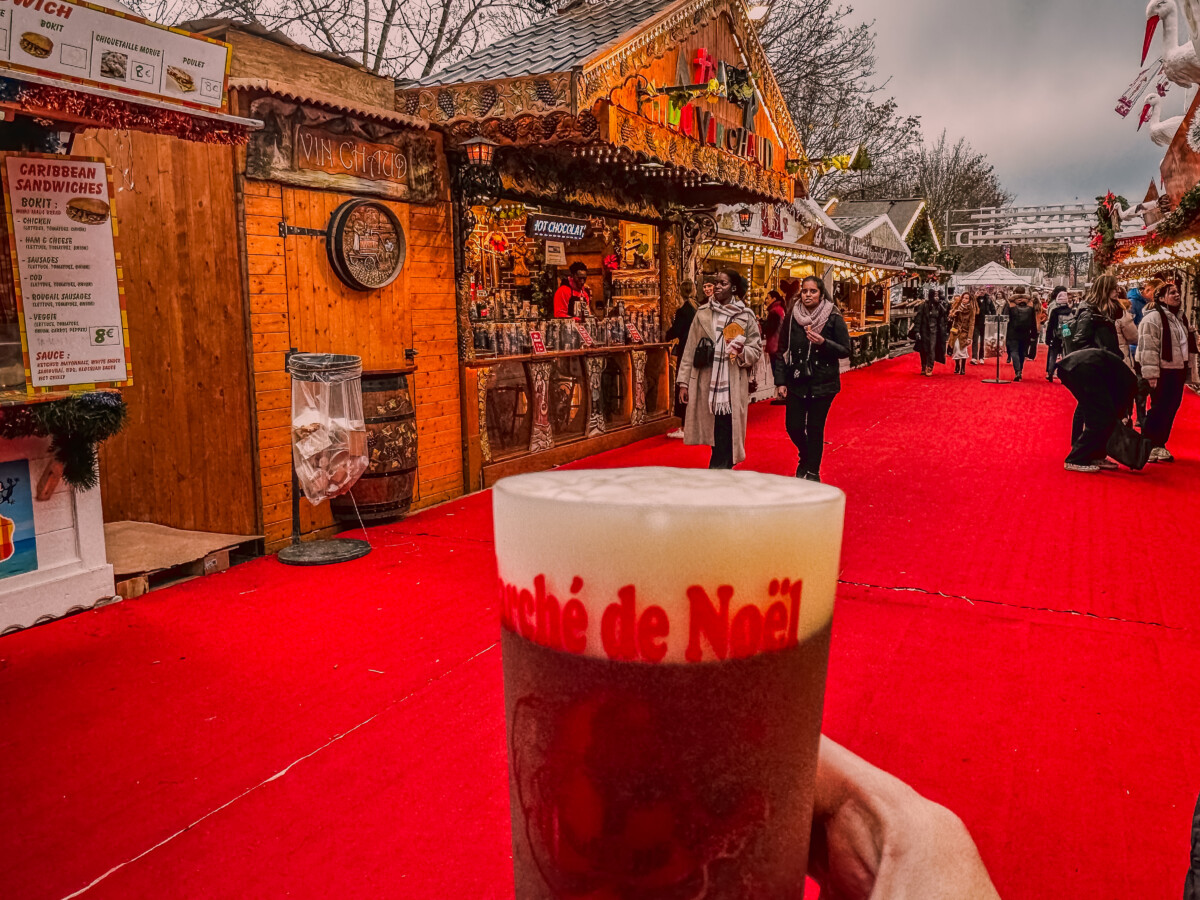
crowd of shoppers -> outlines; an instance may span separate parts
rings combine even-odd
[[[1064,465],[1068,471],[1089,472],[1120,468],[1109,456],[1114,438],[1144,440],[1141,459],[1156,462],[1174,461],[1167,446],[1197,354],[1197,333],[1183,315],[1181,291],[1176,283],[1152,279],[1126,292],[1111,274],[1098,277],[1087,294],[1057,286],[1045,302],[1022,286],[996,296],[966,291],[949,303],[941,291],[929,290],[919,306],[909,336],[920,359],[922,375],[932,376],[935,365],[952,357],[957,375],[999,349],[1000,338],[986,332],[988,317],[998,317],[1007,334],[1003,341],[1016,382],[1022,380],[1025,361],[1036,358],[1039,341],[1047,345],[1046,381],[1058,378],[1078,401],[1071,426],[1071,447]],[[765,352],[774,377],[777,404],[786,405],[785,428],[799,455],[795,476],[819,481],[826,421],[841,384],[840,363],[851,355],[848,326],[821,278],[781,282],[781,291],[770,291],[763,328],[745,302],[748,284],[735,270],[724,270],[704,283],[699,304],[692,283],[682,286],[683,303],[666,338],[677,341],[673,352],[678,364],[676,413],[685,423],[674,435],[712,448],[709,468],[730,468],[744,459],[751,370]]]

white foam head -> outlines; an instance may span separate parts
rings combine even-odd
[[[497,557],[505,624],[541,644],[591,656],[654,662],[698,662],[781,649],[829,625],[837,582],[845,498],[836,488],[803,480],[757,473],[648,467],[644,468],[545,472],[503,479],[496,485],[493,498]]]

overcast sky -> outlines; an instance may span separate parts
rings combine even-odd
[[[952,139],[962,135],[993,162],[1003,184],[1024,204],[1087,201],[1110,189],[1138,203],[1157,172],[1164,150],[1151,142],[1146,129],[1135,131],[1140,107],[1123,120],[1114,112],[1115,103],[1137,73],[1145,28],[1145,0],[849,0],[856,18],[876,21],[879,74],[893,76],[886,92],[894,95],[905,113],[921,115],[927,139],[945,128]],[[1163,118],[1185,113],[1183,90],[1173,85],[1163,108]],[[1160,55],[1162,31],[1160,26],[1150,60]]]

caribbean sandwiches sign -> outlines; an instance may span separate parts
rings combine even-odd
[[[109,89],[184,106],[217,109],[223,108],[230,49],[228,44],[152,23],[144,19],[76,0],[0,0],[0,74],[26,72]]]

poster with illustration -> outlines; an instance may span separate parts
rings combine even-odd
[[[33,495],[28,459],[0,463],[0,579],[37,570],[38,564],[33,509]]]
[[[655,226],[638,223],[621,222],[622,255],[622,267],[628,269],[645,269],[652,268],[654,263],[654,250],[657,238]]]

